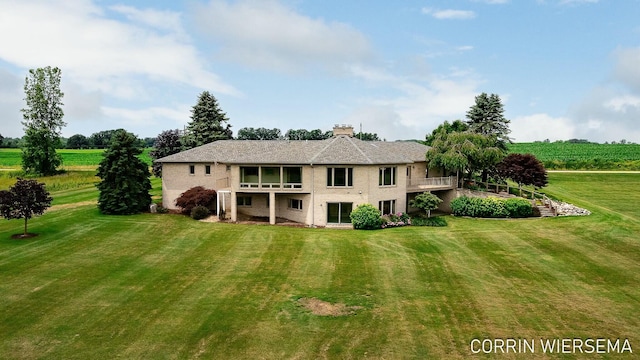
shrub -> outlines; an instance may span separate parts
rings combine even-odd
[[[504,201],[504,208],[509,212],[509,217],[514,218],[520,218],[529,217],[533,216],[533,207],[530,201],[520,198],[512,198]]]
[[[357,229],[380,229],[383,222],[380,215],[380,211],[371,204],[361,204],[356,207],[350,214],[350,218],[354,228]]]
[[[211,212],[215,211],[216,199],[216,190],[206,189],[202,186],[198,186],[190,189],[181,194],[179,198],[176,201],[176,205],[181,208],[183,214],[191,214],[191,211],[197,206],[202,206],[207,208]]]
[[[491,197],[487,198],[472,198],[464,196],[453,200],[451,204],[453,214],[457,216],[464,216],[490,218],[502,218],[511,217],[516,218],[532,216],[533,212],[531,203],[527,200],[523,199],[509,199],[505,200]]]
[[[418,216],[420,217],[415,217],[411,219],[411,225],[414,226],[424,226],[439,227],[443,227],[448,225],[446,219],[443,217],[438,216],[425,218],[426,217]]]
[[[202,206],[196,206],[192,208],[191,213],[190,212],[191,216],[194,220],[200,220],[206,218],[211,214],[210,210],[206,207]]]
[[[394,227],[399,227],[404,226],[411,225],[411,219],[408,214],[400,212],[394,214],[388,214],[381,217],[381,228]]]

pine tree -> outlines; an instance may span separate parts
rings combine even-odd
[[[205,91],[199,95],[198,103],[192,109],[191,121],[187,126],[183,140],[183,149],[189,149],[219,140],[232,139],[231,125],[227,124],[229,120],[225,113],[220,108],[216,98],[207,91]]]
[[[487,136],[494,136],[499,142],[499,146],[506,150],[506,143],[510,142],[508,135],[510,132],[509,126],[510,121],[504,117],[504,111],[502,102],[497,94],[487,95],[485,92],[475,97],[475,103],[466,114],[469,131],[475,133]]]
[[[141,141],[134,135],[121,129],[114,132],[109,148],[105,150],[102,160],[99,165],[97,176],[102,179],[97,185],[100,192],[98,202],[98,206],[101,212],[105,214],[121,215],[138,213],[147,210],[151,202],[151,196],[149,192],[151,190],[150,173],[147,165],[137,157],[143,152]]]
[[[25,172],[43,176],[55,174],[62,163],[62,157],[55,150],[61,146],[60,136],[62,127],[67,124],[62,120],[64,114],[61,106],[64,104],[60,101],[64,95],[60,90],[61,69],[57,68],[45,67],[46,68],[31,69],[25,80],[24,90],[25,94],[26,108],[22,109],[24,122],[22,122],[25,132],[22,159],[22,167]]]

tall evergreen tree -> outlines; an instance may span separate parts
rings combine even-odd
[[[149,155],[153,161],[180,152],[182,147],[180,132],[177,128],[174,130],[167,130],[160,133],[155,140],[154,148],[150,151]],[[155,177],[162,177],[162,164],[153,162],[152,171]]]
[[[494,136],[498,141],[498,145],[506,150],[506,143],[510,142],[508,135],[510,132],[509,125],[510,121],[504,117],[504,111],[502,102],[497,94],[487,95],[485,92],[475,97],[475,103],[466,114],[467,124],[471,132],[487,136]]]
[[[62,120],[64,113],[61,107],[63,104],[61,100],[64,95],[60,89],[61,71],[58,67],[53,68],[49,66],[44,68],[31,69],[25,80],[24,86],[26,106],[22,111],[24,121],[22,122],[25,132],[22,156],[22,167],[25,172],[41,175],[51,175],[56,173],[58,168],[62,163],[62,157],[56,152],[56,148],[61,147],[61,129],[67,124]]]
[[[98,202],[98,206],[101,212],[105,214],[121,215],[138,213],[147,210],[151,202],[151,196],[149,192],[151,188],[149,166],[137,157],[142,153],[143,149],[141,142],[136,136],[124,130],[120,129],[115,131],[112,137],[110,146],[105,150],[102,160],[99,165],[97,176],[102,179],[97,185],[100,192]]]
[[[221,110],[215,97],[207,91],[203,91],[199,96],[197,104],[192,109],[191,121],[187,126],[183,140],[183,149],[189,149],[219,140],[232,139],[231,125],[227,123],[229,120],[226,114]]]

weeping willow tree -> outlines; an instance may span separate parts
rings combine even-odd
[[[465,177],[471,179],[475,173],[494,168],[506,155],[506,151],[499,146],[498,140],[494,137],[475,133],[465,132],[450,132],[442,131],[437,133],[432,143],[431,147],[426,154],[426,160],[429,167],[442,168],[446,171],[457,173],[459,182]]]

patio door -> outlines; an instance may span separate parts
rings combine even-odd
[[[344,202],[342,203],[327,203],[327,223],[340,224],[347,223],[351,223],[350,216],[349,216],[352,210],[353,203],[348,203]]]

